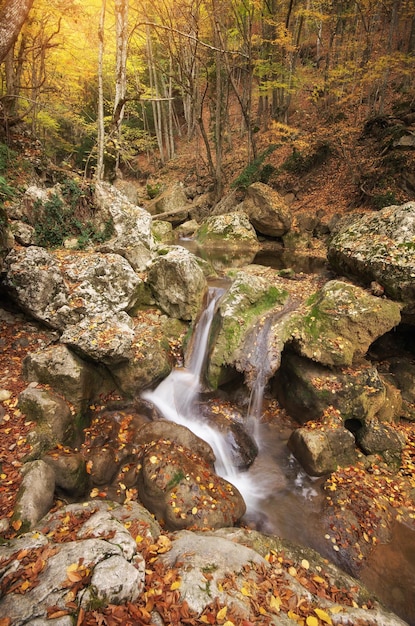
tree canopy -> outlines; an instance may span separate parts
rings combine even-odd
[[[51,159],[58,164],[64,162],[91,175],[96,171],[98,126],[101,119],[104,160],[109,178],[120,164],[134,175],[137,154],[155,154],[162,165],[175,156],[177,141],[198,138],[197,163],[209,173],[219,193],[222,185],[222,158],[236,137],[245,137],[245,165],[258,158],[257,133],[273,124],[287,124],[304,99],[324,115],[338,115],[340,110],[363,104],[368,116],[383,114],[391,91],[413,100],[415,49],[415,4],[410,0],[346,0],[225,0],[90,0],[86,3],[79,0],[11,0],[0,3],[0,50],[2,81],[3,124],[6,130],[24,118],[36,136],[42,140]]]

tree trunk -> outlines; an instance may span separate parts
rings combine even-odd
[[[128,40],[128,16],[129,0],[115,0],[116,32],[116,70],[115,93],[113,116],[112,122],[115,145],[115,174],[118,170],[120,157],[121,127],[124,115],[126,96],[126,86],[127,82],[126,71]]]
[[[104,116],[103,74],[104,41],[104,29],[106,5],[106,0],[102,0],[99,28],[98,32],[99,42],[98,71],[98,122],[97,145],[97,161],[96,176],[97,180],[102,180],[104,175],[104,159],[105,139]]]
[[[0,0],[0,62],[3,61],[14,44],[25,21],[33,4],[34,0]]]

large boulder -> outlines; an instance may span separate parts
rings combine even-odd
[[[28,440],[32,447],[31,458],[38,458],[41,454],[57,445],[70,445],[77,442],[81,434],[78,428],[69,406],[61,397],[48,391],[30,386],[19,394],[18,405],[20,409],[26,416],[28,420],[36,422],[35,430],[29,433]]]
[[[88,253],[73,253],[61,251],[49,252],[40,247],[32,246],[26,249],[14,250],[7,256],[4,267],[6,274],[4,283],[9,293],[22,309],[34,317],[54,328],[61,330],[72,324],[76,324],[86,317],[110,311],[114,313],[132,309],[139,301],[143,283],[124,258],[116,254]]]
[[[242,209],[248,216],[252,224],[257,231],[264,235],[274,237],[281,237],[290,230],[292,219],[288,206],[279,193],[264,183],[256,182],[249,186],[247,192],[246,196],[242,204]]]
[[[148,282],[152,289],[156,300],[160,307],[171,317],[186,320],[194,320],[201,309],[203,300],[207,290],[207,282],[203,271],[196,257],[185,249],[179,246],[168,248],[166,254],[161,254],[153,260],[148,270]]]
[[[202,224],[197,232],[196,238],[198,242],[204,246],[213,246],[227,245],[248,246],[254,249],[259,249],[260,246],[254,229],[246,213],[238,211],[222,215],[212,216],[206,219]]]
[[[186,528],[199,529],[233,526],[242,518],[246,509],[244,501],[238,490],[226,480],[216,475],[212,467],[203,459],[192,451],[171,441],[162,440],[147,447],[142,459],[142,467],[139,475],[138,488],[140,499],[151,512],[171,530]]]
[[[95,185],[95,200],[99,210],[96,219],[100,223],[96,224],[100,230],[105,229],[105,223],[110,221],[115,235],[100,248],[103,252],[113,252],[125,257],[133,268],[138,271],[144,270],[153,255],[152,251],[156,246],[152,232],[152,219],[150,213],[128,200],[126,196],[109,183],[100,182]]]
[[[55,475],[53,469],[42,460],[35,460],[24,465],[22,469],[23,479],[17,495],[16,504],[12,519],[13,526],[24,532],[30,530],[47,514],[52,506],[55,486]]]
[[[323,288],[308,299],[307,304],[308,310],[299,314],[292,332],[294,347],[298,353],[325,365],[334,366],[349,366],[357,358],[365,355],[371,343],[399,324],[401,317],[399,303],[374,296],[365,290],[352,284],[337,280],[332,280],[325,284]]]
[[[211,339],[212,347],[208,369],[208,379],[211,386],[216,387],[225,379],[227,368],[235,368],[243,371],[247,368],[244,341],[257,320],[268,311],[281,308],[288,296],[287,291],[272,284],[265,278],[241,270],[236,273],[232,284],[228,291],[221,300],[213,322]]]
[[[344,422],[350,420],[358,422],[362,425],[376,417],[382,421],[393,421],[399,418],[402,405],[399,394],[393,394],[390,387],[379,374],[377,368],[368,362],[362,361],[357,366],[333,369],[326,367],[307,359],[287,352],[284,356],[275,380],[274,391],[280,403],[294,419],[303,424],[311,420],[319,420],[328,406],[333,406],[340,411]]]
[[[190,205],[183,186],[181,183],[174,183],[165,190],[146,206],[150,214],[159,216],[162,215],[162,219],[170,222],[175,225],[188,220]]]
[[[328,258],[331,265],[339,272],[369,283],[374,280],[381,285],[389,297],[404,303],[403,314],[412,320],[415,316],[415,256],[414,252],[415,222],[415,201],[398,206],[394,205],[385,208],[376,213],[365,213],[347,221],[338,227],[328,246]]]
[[[354,465],[358,460],[355,439],[352,433],[342,426],[338,425],[337,427],[301,428],[295,429],[292,433],[288,441],[288,447],[310,477],[311,476],[322,476],[333,472],[340,467]]]
[[[28,354],[23,362],[23,376],[29,382],[37,382],[48,385],[54,390],[62,395],[68,401],[72,403],[77,411],[84,411],[94,398],[98,396],[108,384],[103,370],[93,366],[88,362],[82,359],[74,353],[65,345],[50,345],[44,349]]]
[[[113,503],[97,503],[93,502],[67,506],[43,518],[36,530],[10,542],[3,550],[0,571],[2,578],[2,596],[0,600],[0,613],[8,618],[10,624],[45,624],[51,622],[66,626],[72,623],[71,614],[81,608],[87,610],[93,607],[134,602],[139,598],[144,588],[145,572],[145,559],[138,551],[136,536],[152,543],[157,540],[160,530],[147,512],[134,502],[127,507],[121,507]],[[72,608],[67,607],[69,599],[72,603]],[[135,532],[134,537],[128,528]],[[66,533],[67,539],[62,541]]]

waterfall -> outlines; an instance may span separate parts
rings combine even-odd
[[[201,417],[197,409],[197,399],[201,389],[201,379],[208,352],[208,339],[214,315],[221,297],[225,293],[225,289],[209,288],[208,301],[201,315],[195,328],[191,343],[191,348],[185,360],[186,366],[182,368],[175,368],[166,379],[162,381],[154,391],[143,392],[142,397],[155,405],[166,419],[187,427],[196,435],[210,444],[216,457],[215,466],[216,473],[238,488],[244,499],[248,509],[255,508],[260,492],[258,483],[249,472],[242,472],[236,468],[232,462],[232,455],[229,446],[221,432],[210,425]]]

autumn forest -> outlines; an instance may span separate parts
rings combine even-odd
[[[301,167],[310,156],[297,131],[309,119],[326,125],[343,122],[362,126],[366,120],[394,114],[399,106],[414,114],[415,6],[412,0],[357,1],[299,0],[178,0],[114,0],[35,0],[19,35],[1,66],[1,113],[6,136],[22,121],[42,144],[51,163],[99,178],[114,179],[119,168],[131,177],[140,177],[143,159],[161,167],[175,160],[179,147],[191,143],[195,174],[208,177],[219,198],[225,185],[250,167],[261,171],[264,178],[272,176],[272,166],[263,164],[276,147],[289,144],[295,164]],[[236,157],[239,170],[226,175],[226,163]]]

